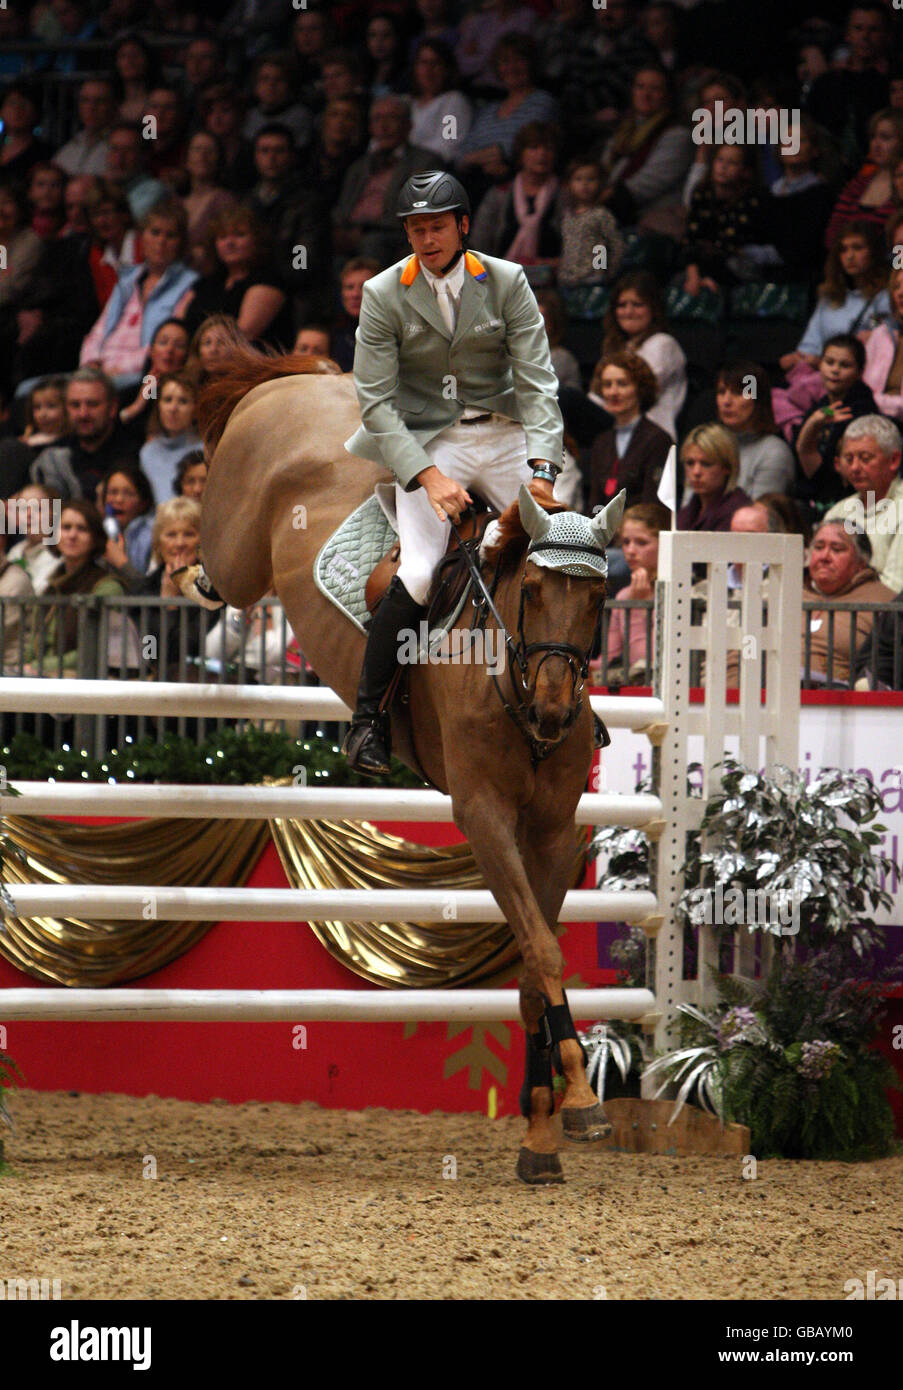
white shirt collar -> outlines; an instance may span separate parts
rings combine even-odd
[[[441,281],[448,285],[449,291],[452,297],[457,300],[462,291],[466,269],[463,253],[452,270],[446,276],[438,276],[426,268],[421,261],[420,269],[434,293],[436,293],[436,284]]]

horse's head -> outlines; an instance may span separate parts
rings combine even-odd
[[[557,744],[577,718],[589,661],[599,628],[606,591],[607,564],[604,550],[618,530],[627,497],[624,490],[592,518],[570,511],[549,514],[538,505],[525,485],[519,495],[519,518],[530,539],[521,583],[518,636],[526,717],[532,737],[540,744]]]

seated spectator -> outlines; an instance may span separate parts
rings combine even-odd
[[[888,287],[890,315],[887,321],[871,330],[865,340],[865,364],[863,380],[873,393],[876,411],[898,421],[903,420],[903,327],[903,267],[891,271]]]
[[[186,145],[186,113],[180,88],[175,84],[160,82],[153,87],[149,95],[146,119],[151,118],[154,122],[155,137],[151,143],[152,147],[147,164],[149,173],[163,183],[170,192],[177,193],[184,191]]]
[[[199,130],[192,135],[187,144],[185,166],[189,186],[182,198],[188,221],[189,264],[201,274],[209,274],[214,268],[209,249],[208,233],[211,225],[220,212],[232,205],[233,196],[222,184],[223,153],[219,141],[207,131]]]
[[[120,121],[139,122],[146,112],[149,93],[160,79],[161,73],[155,50],[137,34],[129,33],[120,38],[114,47],[113,58],[114,70],[119,87],[118,117]]]
[[[804,611],[802,615],[802,663],[805,671],[807,651],[810,682],[820,684],[851,685],[851,672],[859,662],[859,654],[868,642],[876,616],[875,611],[830,611],[833,603],[886,603],[893,599],[896,591],[881,581],[873,560],[869,538],[858,526],[842,520],[825,518],[815,529],[808,555],[808,565],[803,584],[803,601],[825,600],[818,610]],[[833,624],[829,624],[829,615],[833,616]]]
[[[854,148],[865,149],[868,137],[867,126],[871,116],[888,103],[888,59],[891,41],[890,12],[881,5],[865,2],[853,3],[847,13],[847,22],[841,60],[815,79],[808,95],[808,108],[816,120],[840,139],[846,139]]]
[[[361,309],[363,285],[381,270],[380,261],[366,257],[354,257],[343,264],[340,277],[340,297],[341,307],[332,329],[332,356],[344,372],[351,371],[353,365],[355,336]]]
[[[416,0],[416,8],[421,24],[418,34],[411,42],[411,58],[415,58],[424,42],[435,41],[441,42],[452,54],[457,47],[459,35],[457,25],[452,21],[450,0]]]
[[[321,103],[320,74],[322,59],[328,48],[332,37],[330,18],[324,10],[300,8],[292,23],[291,38],[291,53],[295,74],[293,90],[309,110],[318,109]]]
[[[55,153],[54,163],[70,175],[92,175],[103,178],[106,172],[109,145],[108,136],[116,114],[115,90],[113,80],[102,76],[84,80],[79,88],[77,111],[81,129]]]
[[[624,254],[624,241],[613,214],[601,204],[602,178],[600,166],[592,161],[576,157],[568,166],[564,190],[560,200],[561,253],[557,273],[558,286],[568,290],[607,284],[614,280]]]
[[[45,592],[50,578],[58,568],[60,557],[54,543],[57,528],[48,529],[47,520],[53,520],[54,509],[61,499],[49,489],[27,482],[12,498],[18,504],[17,510],[23,521],[17,521],[18,533],[23,537],[8,550],[7,559],[22,569],[28,577],[31,593],[40,594]]]
[[[254,141],[254,161],[259,177],[250,197],[250,208],[266,230],[280,284],[291,295],[291,303],[299,318],[328,311],[330,289],[328,273],[330,262],[329,223],[325,208],[317,197],[312,198],[297,170],[297,156],[287,127],[272,123],[261,128]],[[285,346],[290,339],[280,339]]]
[[[244,610],[226,606],[215,625],[208,632],[204,645],[204,665],[208,673],[217,672],[221,675],[226,663],[237,663],[239,670],[239,679],[248,683],[279,684],[284,665],[284,647],[294,634],[284,625],[281,607],[277,604],[259,602]],[[275,591],[271,590],[264,598],[275,598]]]
[[[13,561],[10,556],[3,554],[6,544],[6,535],[0,532],[0,644],[1,673],[8,676],[17,672],[20,652],[32,606],[26,607],[21,601],[32,596],[34,592],[31,580],[25,567]],[[56,568],[58,557],[54,556],[52,569]]]
[[[775,524],[769,526],[769,530],[802,536],[807,546],[811,538],[811,528],[808,518],[808,508],[796,498],[779,493],[765,493],[757,499],[755,505],[763,507],[774,520]]]
[[[620,530],[619,543],[630,573],[630,582],[613,595],[617,601],[654,599],[658,560],[659,533],[671,529],[671,513],[658,502],[645,502],[629,506],[624,514]],[[620,683],[645,683],[651,673],[653,654],[647,641],[649,614],[643,610],[616,609],[611,612],[607,644],[608,684],[620,676]]]
[[[676,421],[685,401],[687,390],[687,366],[685,354],[674,337],[666,332],[662,290],[657,280],[648,270],[626,272],[616,283],[605,318],[602,349],[605,356],[621,351],[635,352],[645,360],[655,373],[658,389],[658,400],[648,413],[649,419],[668,432],[673,440],[677,439]]]
[[[768,209],[770,224],[770,240],[778,252],[787,278],[801,282],[813,282],[822,258],[823,235],[831,211],[831,192],[827,181],[817,170],[822,135],[812,118],[803,114],[794,125],[792,133],[796,138],[781,146],[779,152],[782,174],[771,186],[771,202]]]
[[[158,203],[145,216],[141,224],[144,260],[139,266],[121,271],[108,303],[81,346],[80,364],[100,367],[110,375],[118,386],[127,387],[138,381],[155,328],[167,318],[184,316],[193,296],[198,274],[186,265],[183,258],[187,249],[187,221],[184,209],[178,199],[170,198]]]
[[[90,206],[98,201],[103,191],[103,183],[101,178],[91,175],[76,175],[67,178],[64,189],[63,202],[65,221],[60,233],[61,237],[75,236],[91,238],[91,231],[88,210]]]
[[[778,436],[771,407],[771,387],[765,370],[754,362],[741,360],[722,367],[716,377],[716,396],[718,421],[736,435],[740,459],[739,485],[754,500],[768,492],[788,493],[793,490],[796,469],[793,453],[785,441]]]
[[[27,199],[31,213],[30,226],[42,240],[55,240],[60,234],[65,221],[64,199],[65,179],[64,172],[54,164],[47,162],[38,162],[30,169],[27,185]]]
[[[290,59],[281,53],[268,53],[257,60],[253,72],[252,87],[256,105],[247,113],[242,132],[246,141],[253,142],[262,127],[276,123],[288,129],[295,147],[300,148],[308,144],[312,134],[313,124],[310,111],[293,97],[294,73]]]
[[[206,87],[216,81],[219,73],[225,69],[225,55],[218,40],[210,34],[201,34],[189,42],[183,51],[183,70],[182,93],[188,115],[190,128],[194,129],[199,122],[201,94]]]
[[[877,615],[877,650],[874,668],[871,644],[867,645],[860,670],[864,668],[864,680],[855,682],[857,689],[882,688],[903,691],[903,592],[894,599],[890,610]]]
[[[122,270],[137,266],[143,258],[140,235],[134,226],[129,203],[125,195],[112,184],[108,182],[102,184],[99,196],[88,204],[87,213],[91,235],[89,262],[98,303],[102,310],[106,306]]]
[[[318,136],[306,152],[300,172],[301,179],[320,216],[328,223],[331,218],[331,209],[338,199],[346,172],[360,151],[363,124],[361,108],[351,99],[338,99],[327,104],[320,119]]]
[[[630,109],[603,150],[602,169],[605,185],[600,199],[612,212],[620,224],[679,238],[683,224],[680,200],[683,183],[692,158],[693,147],[689,130],[675,120],[670,80],[665,70],[645,64],[634,74]]]
[[[393,263],[405,253],[406,243],[396,215],[398,193],[408,177],[417,172],[435,167],[436,157],[433,152],[413,145],[409,140],[410,119],[406,105],[399,95],[376,98],[370,109],[369,124],[371,139],[367,152],[349,166],[332,217],[333,247],[338,254],[374,257],[381,265]]]
[[[746,88],[739,78],[730,73],[716,70],[710,70],[702,74],[692,105],[694,118],[704,112],[714,121],[720,102],[722,111],[734,108],[746,109],[748,105]],[[694,192],[709,174],[713,155],[717,146],[701,142],[694,145],[693,157],[683,185],[681,201],[684,208],[688,210]]]
[[[134,221],[140,224],[152,207],[167,196],[167,188],[161,181],[151,176],[146,167],[146,142],[142,135],[142,127],[138,124],[119,121],[110,130],[105,178],[126,197]]]
[[[6,498],[18,492],[28,481],[32,465],[37,456],[44,448],[56,443],[68,433],[65,403],[65,380],[59,376],[39,379],[28,393],[25,410],[25,427],[20,438],[7,437],[0,440],[0,497]]]
[[[156,330],[150,344],[148,359],[145,364],[140,387],[133,401],[119,411],[119,419],[122,425],[128,428],[139,448],[145,441],[161,379],[164,374],[181,371],[186,365],[189,347],[189,333],[182,319],[166,319]]]
[[[598,367],[594,381],[606,409],[612,417],[613,427],[599,434],[591,447],[588,464],[588,506],[591,511],[609,501],[624,488],[627,494],[627,506],[656,502],[658,488],[672,443],[670,436],[649,418],[646,413],[654,404],[657,390],[655,376],[648,364],[636,354],[624,352],[604,357]]]
[[[157,507],[151,534],[151,570],[132,589],[132,593],[181,600],[181,591],[173,575],[174,571],[197,563],[199,554],[201,507],[196,499],[184,495],[169,498]],[[185,679],[179,668],[183,639],[190,656],[200,656],[201,608],[176,602],[170,606],[144,609],[142,639],[155,638],[157,674],[160,679]],[[165,651],[160,645],[165,639]]]
[[[237,327],[234,318],[226,314],[212,314],[201,323],[191,339],[186,367],[197,383],[199,390],[211,377],[216,375],[228,360],[236,346],[249,346],[249,340]]]
[[[461,71],[471,85],[494,87],[505,84],[498,72],[498,54],[500,43],[507,37],[519,38],[534,34],[537,28],[537,16],[532,10],[518,5],[515,0],[492,0],[491,4],[467,14],[460,24],[456,56]]]
[[[873,225],[881,231],[894,208],[894,192],[891,177],[891,167],[903,153],[903,113],[886,108],[872,115],[869,124],[869,145],[866,161],[861,169],[842,190],[834,206],[825,235],[825,245],[830,248],[843,226],[853,219]]]
[[[576,27],[570,25],[564,40],[568,47],[563,55],[552,53],[557,78],[555,85],[570,138],[569,148],[593,150],[598,140],[612,133],[630,103],[632,80],[636,72],[650,63],[657,64],[655,48],[644,35],[637,20],[638,7],[633,0],[609,0],[604,7],[586,10],[587,22]]]
[[[890,307],[886,289],[886,268],[879,234],[871,224],[856,219],[843,225],[833,242],[826,261],[824,281],[819,288],[818,302],[796,349],[780,359],[781,370],[788,372],[802,362],[815,370],[828,338],[837,334],[867,332],[890,317]],[[775,413],[780,425],[781,419],[776,407]]]
[[[177,465],[174,486],[175,495],[192,499],[200,505],[209,473],[209,468],[202,448],[197,448],[182,456]]]
[[[512,172],[514,140],[519,130],[531,122],[555,122],[559,106],[551,95],[537,87],[537,49],[527,35],[511,34],[499,39],[493,51],[492,67],[505,94],[504,99],[487,104],[477,115],[465,139],[459,143],[455,156],[458,168],[479,188],[504,179]]]
[[[573,354],[562,345],[565,328],[565,316],[560,296],[553,290],[540,290],[536,297],[545,324],[550,350],[551,363],[561,385],[579,390],[583,389],[579,366]]]
[[[113,466],[102,480],[99,490],[99,503],[106,516],[116,522],[120,534],[116,537],[106,537],[104,556],[106,562],[128,590],[135,592],[148,572],[150,559],[155,505],[151,482],[137,465],[125,464]]]
[[[66,384],[66,414],[70,432],[63,440],[42,450],[32,465],[31,480],[50,488],[66,500],[83,496],[93,498],[98,483],[113,463],[124,459],[138,463],[130,436],[118,421],[119,404],[114,384],[106,374],[94,368],[83,368],[72,373]]]
[[[44,592],[65,600],[75,594],[118,595],[124,593],[124,585],[102,562],[108,542],[100,515],[92,501],[76,499],[63,503],[57,546],[61,558]],[[25,646],[25,665],[23,674],[27,676],[78,676],[79,611],[74,605],[64,602],[58,605],[35,608]]]
[[[221,212],[210,227],[209,244],[215,256],[216,268],[213,273],[198,280],[185,312],[186,326],[194,333],[211,314],[224,314],[234,319],[240,331],[258,344],[266,343],[284,350],[292,340],[293,335],[288,300],[281,277],[267,265],[267,243],[263,227],[250,208],[236,205]]]
[[[695,297],[703,287],[718,292],[745,279],[758,278],[751,260],[769,237],[762,195],[756,181],[753,146],[721,145],[715,150],[709,173],[693,193],[687,216],[686,230],[681,247],[681,261],[684,267],[683,286],[686,292]]]
[[[196,451],[201,442],[195,426],[196,398],[196,385],[193,377],[184,370],[162,374],[157,383],[158,391],[154,416],[149,427],[148,438],[140,452],[140,466],[150,482],[157,506],[173,497],[176,471],[179,460],[187,453]]]
[[[559,224],[560,211],[558,199],[559,184],[555,171],[560,137],[555,127],[538,122],[531,122],[521,128],[514,141],[512,161],[517,171],[509,187],[491,187],[482,199],[473,220],[471,236],[474,245],[489,254],[528,266],[556,266],[561,247]]]
[[[871,544],[871,563],[882,583],[896,593],[903,590],[903,479],[899,476],[902,444],[900,431],[893,422],[877,414],[859,417],[846,427],[841,444],[840,463],[845,480],[855,490],[854,495],[841,500],[827,513],[826,521],[838,521],[849,527],[857,526],[864,530]]]
[[[0,322],[4,321],[3,341],[15,342],[17,334],[16,313],[36,284],[42,253],[42,240],[29,225],[29,209],[22,191],[15,184],[0,185],[0,244],[5,248],[5,255],[0,266]]]
[[[243,194],[251,188],[256,177],[251,146],[243,137],[244,105],[241,93],[229,82],[217,82],[205,88],[199,100],[199,111],[203,129],[218,140],[223,151],[222,182],[227,189],[237,194]]]
[[[861,379],[866,357],[864,347],[858,338],[849,334],[840,334],[829,339],[820,360],[819,369],[825,392],[801,428],[796,439],[796,449],[802,475],[798,480],[797,493],[820,511],[845,495],[849,488],[834,466],[838,448],[848,422],[854,418],[874,415],[875,405],[873,394]]]
[[[451,49],[439,39],[425,38],[419,43],[412,67],[411,143],[434,152],[443,164],[454,161],[460,144],[466,138],[473,120],[472,106],[467,97],[458,89],[459,75]]]
[[[330,346],[330,333],[327,327],[317,324],[302,325],[297,334],[293,349],[295,353],[299,353],[327,358],[331,357]]]
[[[734,435],[719,424],[704,424],[696,427],[689,432],[680,449],[680,459],[683,464],[686,483],[694,495],[677,513],[676,530],[729,531],[733,514],[742,507],[750,505],[752,499],[738,486],[739,466],[739,452]]]
[[[320,84],[322,91],[322,98],[327,105],[336,100],[348,99],[356,102],[365,101],[366,95],[362,78],[360,63],[355,53],[347,49],[339,48],[331,48],[322,55]]]
[[[0,138],[0,179],[24,181],[35,163],[51,160],[52,150],[48,144],[34,135],[41,109],[39,97],[29,83],[18,80],[4,88],[0,102],[0,120],[2,127]]]
[[[364,79],[372,98],[405,91],[407,87],[405,38],[398,18],[392,11],[371,11],[367,24],[365,39],[366,65]]]

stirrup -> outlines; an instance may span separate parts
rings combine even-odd
[[[391,772],[391,727],[388,715],[382,712],[373,717],[354,720],[343,742],[342,751],[351,769],[363,775],[384,776]]]
[[[218,611],[225,606],[225,600],[219,595],[201,564],[190,565],[174,570],[172,576],[183,595],[210,611]]]

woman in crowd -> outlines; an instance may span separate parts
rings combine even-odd
[[[431,150],[442,159],[453,160],[460,143],[467,137],[474,116],[470,102],[459,89],[459,76],[452,51],[441,40],[425,39],[419,46],[412,66],[411,144]]]
[[[489,104],[478,114],[455,156],[459,170],[466,175],[472,199],[475,197],[474,184],[478,182],[484,188],[507,177],[511,171],[514,141],[519,129],[532,122],[554,122],[558,113],[557,103],[551,95],[537,87],[537,50],[532,40],[526,35],[511,33],[499,39],[493,53],[492,63],[499,83],[505,91],[503,99]]]
[[[151,424],[147,440],[140,452],[140,467],[150,481],[155,501],[159,505],[173,496],[177,464],[184,455],[197,449],[201,442],[195,428],[196,384],[191,374],[186,371],[177,371],[164,374],[159,378],[155,417]]]
[[[172,576],[175,570],[198,563],[201,509],[197,499],[177,495],[165,501],[156,509],[151,534],[151,569],[133,589],[133,593],[175,600],[181,599],[181,591]],[[156,639],[156,669],[160,679],[184,679],[184,673],[178,669],[183,642],[189,656],[195,657],[200,653],[201,608],[174,603],[143,609],[142,639],[151,636]]]
[[[715,151],[708,174],[694,191],[689,208],[680,257],[683,268],[683,289],[694,298],[703,289],[718,291],[736,284],[742,279],[756,278],[752,247],[761,247],[769,237],[761,191],[757,186],[754,146],[720,145]]]
[[[804,611],[802,615],[802,662],[804,669],[808,649],[810,677],[823,679],[830,684],[851,685],[851,673],[855,673],[858,656],[868,642],[876,616],[874,611],[834,611],[833,624],[828,626],[833,603],[888,603],[896,596],[880,581],[872,563],[871,545],[865,531],[846,520],[822,521],[813,534],[803,588],[803,601],[826,600],[818,610]]]
[[[0,178],[24,182],[35,163],[50,160],[52,152],[48,144],[34,135],[40,112],[40,100],[30,85],[21,81],[16,81],[5,88],[0,99],[0,120],[2,127],[0,138]]]
[[[685,355],[674,337],[666,332],[663,296],[658,280],[648,270],[626,272],[615,286],[604,322],[602,350],[605,357],[620,351],[633,351],[645,360],[655,374],[658,390],[658,400],[648,413],[649,419],[668,432],[674,441],[677,437],[676,421],[685,401],[687,390],[687,365]]]
[[[209,274],[214,268],[214,259],[210,251],[208,234],[212,223],[221,212],[233,204],[233,195],[222,185],[223,150],[217,138],[204,129],[192,134],[187,146],[185,167],[188,178],[188,190],[182,198],[188,222],[189,263],[201,274]]]
[[[605,187],[600,198],[623,226],[634,226],[675,237],[679,236],[682,224],[680,201],[682,186],[691,161],[693,148],[689,130],[675,120],[670,79],[665,71],[653,65],[640,68],[634,76],[631,92],[631,108],[607,143],[602,156],[602,170]]]
[[[473,244],[485,252],[527,266],[555,266],[561,247],[559,224],[559,184],[555,171],[560,135],[554,126],[532,121],[519,131],[513,145],[512,160],[517,172],[509,188],[491,187],[482,200],[474,218],[472,234]]]
[[[628,507],[640,502],[654,502],[672,442],[671,437],[647,416],[655,402],[657,387],[655,375],[646,362],[635,353],[621,352],[604,357],[596,369],[594,385],[613,421],[612,427],[598,435],[591,448],[588,463],[588,506],[590,510],[609,501],[622,490],[626,490]]]
[[[237,327],[234,318],[227,314],[213,314],[205,318],[192,336],[186,365],[186,369],[196,381],[198,390],[213,376],[217,374],[236,347],[250,346],[248,338]]]
[[[354,257],[344,263],[340,275],[340,307],[331,329],[332,356],[344,372],[351,371],[353,364],[356,331],[360,315],[364,284],[381,270],[380,262],[371,257]]]
[[[182,371],[186,364],[190,341],[187,328],[181,319],[171,318],[163,321],[155,331],[151,341],[147,360],[142,371],[142,383],[133,401],[121,410],[119,416],[121,423],[129,428],[140,447],[145,442],[161,377],[167,373]]]
[[[24,505],[24,536],[8,551],[7,559],[22,568],[28,576],[32,591],[36,594],[44,593],[51,578],[58,568],[60,558],[55,546],[47,543],[49,539],[47,525],[48,519],[52,522],[54,505],[60,502],[59,495],[39,484],[27,482],[14,496],[13,500]]]
[[[286,351],[293,339],[290,305],[279,277],[268,268],[264,231],[251,209],[236,205],[222,211],[210,226],[209,245],[215,256],[216,269],[197,282],[184,316],[190,331],[194,332],[206,318],[215,313],[228,315],[234,318],[241,332],[259,345],[266,344]]]
[[[406,91],[406,49],[405,36],[397,16],[389,11],[375,11],[370,13],[365,37],[366,65],[365,81],[372,99],[388,94]]]
[[[87,214],[91,236],[89,261],[98,303],[102,310],[106,306],[121,272],[139,264],[143,258],[140,234],[134,226],[128,199],[123,192],[111,183],[104,183],[97,199],[88,203]]]
[[[825,245],[830,248],[845,224],[854,219],[868,223],[882,230],[894,207],[894,190],[891,170],[903,153],[903,112],[886,108],[873,114],[869,124],[870,141],[866,161],[851,181],[843,188],[834,206],[825,235]]]
[[[771,405],[771,386],[765,370],[753,361],[741,360],[724,366],[719,370],[716,380],[716,405],[719,422],[736,435],[740,458],[739,485],[754,501],[767,492],[790,493],[793,489],[795,474],[795,462],[792,450],[777,433]]]
[[[209,472],[209,468],[202,448],[197,448],[183,455],[177,464],[174,485],[174,491],[177,496],[190,498],[197,502],[201,503]]]
[[[135,465],[124,463],[113,467],[103,479],[99,488],[100,504],[107,516],[115,520],[119,533],[117,537],[105,537],[105,560],[114,572],[122,578],[125,587],[131,589],[142,581],[147,572],[151,553],[151,541],[155,503],[151,484],[141,469]]]
[[[128,34],[120,38],[114,49],[113,58],[114,72],[119,94],[118,116],[120,120],[140,121],[147,112],[149,95],[161,79],[160,67],[154,50],[138,34]]]
[[[40,378],[29,391],[25,406],[25,427],[20,438],[8,437],[0,440],[0,497],[8,497],[19,490],[29,479],[32,464],[42,449],[58,442],[69,432],[65,404],[65,380],[61,377]]]
[[[73,594],[121,595],[126,587],[102,562],[108,542],[100,515],[92,502],[79,499],[66,502],[62,508],[57,546],[61,558],[44,592],[64,600],[60,604],[35,609],[32,627],[26,642],[24,674],[28,676],[77,676],[78,654],[79,620],[78,609],[67,601]]]
[[[686,485],[692,490],[693,496],[677,513],[676,530],[729,531],[733,512],[751,504],[751,499],[738,484],[740,461],[736,438],[721,425],[712,423],[698,426],[689,432],[680,449]]]
[[[622,519],[619,541],[630,575],[629,583],[615,593],[614,598],[620,601],[653,599],[657,575],[659,536],[661,531],[671,529],[671,513],[657,501],[636,504],[627,508]],[[648,640],[650,614],[646,610],[612,609],[610,616],[607,646],[607,683],[647,682],[651,670],[653,654]]]
[[[873,392],[876,407],[879,412],[897,421],[903,421],[903,267],[891,271],[888,287],[891,314],[887,321],[871,330],[865,341],[866,358],[863,379]]]
[[[163,321],[171,317],[182,318],[191,300],[197,275],[184,261],[187,239],[187,219],[179,199],[167,198],[154,205],[143,218],[141,225],[144,260],[139,266],[121,271],[108,303],[82,344],[80,366],[99,366],[112,377],[118,388],[130,387],[138,382],[154,332]]]
[[[222,182],[226,188],[240,194],[249,191],[257,179],[252,148],[243,135],[245,108],[243,97],[238,89],[229,82],[219,82],[205,88],[199,102],[199,111],[203,129],[219,141],[223,153]]]

